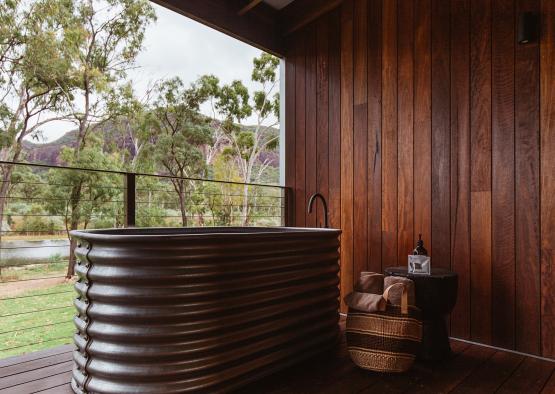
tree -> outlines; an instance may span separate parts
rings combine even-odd
[[[233,208],[240,206],[242,200],[240,196],[242,188],[239,184],[227,183],[210,182],[206,188],[206,202],[211,213],[214,226],[217,225],[229,226],[234,224],[235,217],[241,215]],[[233,157],[225,154],[220,154],[214,159],[212,167],[214,179],[224,180],[235,182],[240,182],[241,180],[236,167],[233,162]]]
[[[21,0],[13,0],[11,1],[7,1],[0,3],[0,64],[4,64],[5,61],[14,45],[19,44],[21,40],[19,35],[16,29],[17,25],[17,11],[20,6]]]
[[[69,72],[73,59],[68,43],[73,39],[66,33],[71,23],[71,8],[66,0],[38,0],[31,3],[17,0],[11,0],[0,3],[0,97],[2,98],[0,106],[0,161],[16,162],[21,159],[23,140],[28,137],[37,137],[41,127],[50,122],[62,119],[64,107],[63,96],[71,91],[73,87]],[[0,168],[1,179],[0,190],[0,224],[3,220],[5,203],[14,169],[12,164],[2,164]]]
[[[210,125],[213,131],[213,143],[204,147],[204,153],[206,165],[209,166],[213,165],[216,157],[225,146],[229,144],[229,139],[221,121],[218,120],[218,115],[219,111],[218,106],[221,91],[219,78],[213,75],[203,75],[195,83],[208,104],[210,109],[211,124]]]
[[[279,59],[267,53],[263,53],[253,60],[252,80],[259,83],[260,89],[255,91],[251,99],[248,90],[241,81],[236,80],[230,84],[222,86],[216,93],[215,113],[222,117],[219,121],[229,141],[229,146],[225,147],[225,152],[234,156],[244,183],[242,209],[243,225],[248,225],[250,216],[249,189],[247,183],[258,182],[260,178],[270,163],[269,159],[264,160],[255,172],[255,167],[260,160],[262,152],[276,148],[279,143],[279,135],[273,131],[275,126],[279,124],[279,81],[277,74]],[[243,126],[243,122],[251,115],[256,116],[256,124],[252,127]]]
[[[97,216],[111,216],[113,228],[119,225],[117,208],[112,205],[114,201],[121,201],[122,177],[116,174],[93,171],[79,170],[50,169],[47,177],[49,186],[46,192],[47,209],[50,214],[62,216],[64,223],[65,229],[70,240],[69,231],[81,227],[86,229]],[[60,154],[60,158],[65,165],[73,167],[86,168],[99,168],[117,170],[119,164],[116,156],[107,154],[102,150],[103,140],[95,135],[89,137],[89,144],[81,150],[81,154],[76,158],[74,148],[65,147]],[[74,264],[75,260],[74,247],[70,247],[69,263],[67,273],[68,278],[74,275]],[[110,215],[105,214],[106,209],[111,209]]]
[[[66,94],[66,100],[71,109],[69,118],[78,126],[77,146],[74,152],[76,159],[85,146],[89,132],[117,116],[114,110],[117,106],[111,104],[119,82],[125,79],[128,70],[134,66],[136,58],[142,48],[145,29],[157,16],[148,0],[112,0],[105,2],[89,0],[80,0],[73,15],[79,29],[74,34],[80,38],[74,40],[72,50],[75,54],[76,60],[73,65],[73,77],[77,86],[76,94]]]
[[[70,73],[76,87],[75,92],[65,92],[65,101],[70,110],[67,118],[77,125],[77,138],[76,147],[71,150],[73,157],[69,159],[66,153],[65,162],[77,165],[88,165],[99,169],[99,163],[89,161],[87,157],[80,158],[89,143],[96,140],[90,137],[91,131],[98,130],[109,121],[117,118],[117,114],[112,110],[119,107],[111,103],[120,82],[125,79],[127,71],[134,66],[136,58],[142,48],[145,30],[148,24],[156,19],[155,11],[148,0],[108,0],[104,1],[82,0],[77,0],[72,16],[73,26],[71,33],[72,40],[68,44],[74,59]],[[85,179],[74,177],[70,194],[72,215],[77,215],[69,220],[70,230],[76,229],[79,224],[80,201]],[[75,262],[74,250],[76,241],[71,239],[68,276],[72,273]]]
[[[199,113],[200,104],[206,99],[202,90],[196,84],[192,84],[189,88],[185,88],[181,78],[174,78],[160,84],[157,91],[158,95],[152,111],[152,131],[156,143],[151,146],[154,160],[162,167],[164,173],[171,176],[170,180],[178,198],[178,202],[183,226],[188,226],[187,213],[188,198],[194,190],[194,182],[186,178],[203,177],[207,172],[201,147],[212,142],[211,130],[207,119]]]
[[[115,114],[111,123],[108,127],[112,130],[110,137],[116,140],[112,151],[120,154],[121,162],[121,168],[131,172],[138,172],[155,173],[157,164],[146,155],[145,147],[155,143],[155,139],[150,130],[153,122],[149,106],[156,85],[148,89],[142,98],[137,97],[130,83],[126,83],[113,93],[109,101],[109,108],[111,113]]]

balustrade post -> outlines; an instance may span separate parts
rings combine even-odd
[[[135,227],[136,211],[136,175],[133,173],[126,173],[125,176],[124,202],[125,218],[125,227]]]
[[[283,206],[282,211],[282,225],[288,227],[294,227],[295,225],[294,196],[293,189],[289,187],[283,187],[282,190],[282,202]]]

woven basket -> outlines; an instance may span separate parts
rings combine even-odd
[[[383,296],[388,302],[390,290],[395,287],[402,287],[403,289],[400,306],[392,305],[388,303],[385,311],[372,313],[349,309],[346,324],[346,334],[348,350],[352,361],[358,366],[364,369],[381,372],[405,372],[411,368],[416,357],[422,337],[422,322],[420,309],[408,305],[408,294],[406,286],[400,282],[388,287],[384,292]]]

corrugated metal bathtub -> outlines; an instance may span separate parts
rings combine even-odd
[[[78,274],[75,323],[77,327],[72,387],[75,392],[116,393],[167,393],[228,391],[313,355],[333,345],[338,337],[338,264],[339,230],[296,228],[213,228],[157,229],[80,230],[71,233],[77,240]]]

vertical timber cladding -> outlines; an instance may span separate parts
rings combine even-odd
[[[287,172],[287,184],[295,188],[296,225],[321,225],[321,214],[306,215],[306,201],[311,193],[319,191],[328,198],[331,226],[342,228],[341,292],[345,296],[362,270],[380,271],[387,266],[404,264],[417,235],[421,233],[431,253],[433,265],[454,269],[459,275],[459,301],[451,317],[451,331],[454,336],[539,355],[555,358],[555,224],[555,1],[546,0],[344,0],[339,7],[289,36],[286,77],[287,85],[288,164],[295,167]],[[528,11],[541,13],[541,41],[523,45],[516,43],[519,13]]]
[[[492,39],[491,19],[492,1],[471,0],[470,7],[470,135],[471,160],[470,171],[471,183],[471,214],[470,227],[471,249],[471,289],[470,293],[471,305],[471,328],[470,333],[472,338],[480,342],[491,343],[492,314],[491,283],[492,274],[491,265],[491,205],[492,201],[491,182],[491,147],[492,91],[491,87],[492,79],[491,61]]]
[[[341,199],[341,227],[343,231],[341,239],[341,294],[346,294],[352,290],[354,277],[353,240],[353,159],[354,155],[353,138],[353,27],[354,0],[347,0],[341,4],[341,26],[340,33],[341,41],[340,52],[341,76],[340,81],[341,85],[340,92],[340,117],[341,155],[340,167],[341,185],[340,195]],[[344,311],[346,307],[342,298],[341,307]]]
[[[541,60],[540,89],[540,128],[541,166],[540,170],[541,178],[541,296],[541,343],[542,347],[541,352],[546,357],[555,358],[555,313],[555,266],[555,178],[553,174],[555,170],[555,32],[555,2],[548,0],[541,0],[541,6],[542,24],[541,29],[542,33],[540,49]]]

